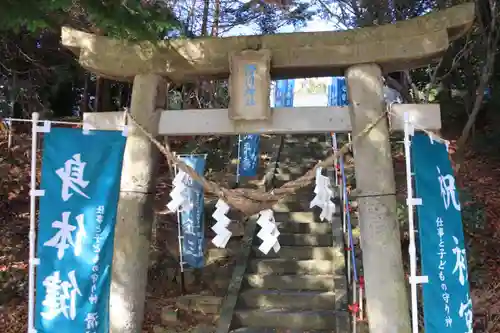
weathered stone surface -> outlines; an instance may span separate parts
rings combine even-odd
[[[153,208],[155,180],[159,152],[144,135],[131,125],[124,154],[120,190],[120,196],[117,210],[110,296],[110,333],[135,333],[141,330],[144,314],[145,293],[147,281],[148,258],[154,214]],[[159,112],[156,112],[157,108],[165,105],[165,87],[163,78],[157,75],[139,75],[135,78],[132,95],[130,112],[142,126],[155,135],[157,132]]]
[[[230,62],[229,93],[231,97],[229,103],[229,116],[231,120],[242,120],[247,121],[268,120],[271,115],[269,100],[271,81],[269,76],[271,63],[271,51],[262,49],[260,50],[247,50],[235,53],[231,53],[229,58]]]
[[[273,133],[277,134],[296,133],[323,133],[332,131],[339,133],[352,131],[348,107],[317,107],[273,108],[272,121],[233,122],[229,119],[227,109],[202,109],[170,110],[162,111],[159,123],[159,135],[235,135],[244,133],[263,134]],[[403,131],[403,118],[406,111],[409,115],[411,120],[421,128],[428,130],[438,130],[442,127],[439,104],[394,104],[389,118],[392,131]],[[123,122],[123,112],[90,112],[84,114],[84,121],[98,129],[107,130],[120,130]],[[255,188],[271,178],[266,177],[262,180],[252,180],[248,179],[246,184],[240,183],[246,187]],[[237,215],[235,210],[229,212],[228,216],[232,218],[233,214]],[[278,180],[275,183],[276,187],[282,181]]]
[[[369,328],[371,333],[385,333],[390,332],[407,333],[411,332],[406,289],[407,282],[404,277],[399,227],[396,217],[396,203],[394,174],[387,122],[379,122],[370,133],[353,142],[356,182],[357,188],[362,197],[357,197],[363,255],[363,268],[366,287],[367,313],[369,317]],[[382,72],[376,64],[366,64],[352,67],[345,73],[349,92],[349,100],[353,129],[353,136],[358,135],[364,128],[382,115],[385,110],[382,99],[383,93]]]
[[[87,69],[100,75],[119,80],[129,80],[139,73],[155,73],[166,76],[175,81],[182,82],[197,80],[200,76],[208,78],[227,78],[229,74],[228,53],[251,49],[266,49],[272,52],[272,65],[271,74],[274,79],[305,76],[307,77],[341,75],[346,68],[352,65],[369,62],[375,62],[383,66],[384,70],[393,71],[423,66],[445,51],[450,41],[459,37],[472,25],[474,18],[474,3],[471,2],[410,20],[402,21],[392,24],[338,32],[316,32],[221,38],[201,38],[190,40],[170,40],[153,43],[149,42],[132,43],[90,34],[66,27],[62,28],[62,44],[69,48],[79,56],[80,64]]]

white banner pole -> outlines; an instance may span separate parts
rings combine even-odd
[[[32,140],[30,174],[31,178],[30,183],[30,220],[29,243],[29,294],[28,317],[28,333],[32,332],[36,332],[34,328],[35,282],[35,268],[36,264],[35,255],[36,236],[35,232],[36,228],[36,181],[37,151],[37,134],[39,115],[37,112],[32,112]]]
[[[240,179],[241,163],[241,141],[242,143],[241,135],[238,135],[238,139],[237,156],[237,161],[236,180],[236,186],[240,187],[239,186]]]
[[[8,120],[6,120],[8,135],[8,149],[10,150],[12,147],[12,130],[13,130],[12,126],[12,122],[9,118]]]
[[[183,246],[183,238],[181,226],[181,213],[178,209],[176,214],[177,216],[178,237],[179,253],[179,261],[181,274],[185,273],[184,272],[183,251],[182,252]],[[174,165],[174,176],[177,175],[178,171],[177,165]]]
[[[414,204],[412,180],[411,157],[410,144],[411,146],[410,136],[412,131],[408,113],[405,113],[404,120],[404,142],[405,154],[406,170],[407,192],[407,205],[408,213],[409,235],[409,246],[410,268],[411,303],[412,327],[412,333],[418,333],[418,302],[417,297],[416,264],[415,226],[414,228]]]

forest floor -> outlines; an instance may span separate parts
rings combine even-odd
[[[463,189],[462,203],[465,229],[469,245],[470,278],[474,297],[474,310],[480,326],[484,326],[483,332],[495,333],[500,332],[500,327],[494,314],[500,314],[500,153],[473,148],[467,154],[466,161],[457,178]],[[7,141],[5,135],[0,134],[0,213],[0,294],[0,332],[9,333],[26,332],[27,315],[29,224],[30,142],[29,136],[25,134],[16,135],[11,150],[7,150]],[[171,215],[164,217],[162,224],[156,227],[155,244],[161,244],[153,249],[149,275],[144,333],[179,332],[188,332],[191,328],[202,325],[210,328],[215,318],[201,313],[181,311],[179,319],[167,330],[162,331],[160,325],[163,310],[170,308],[175,312],[180,289],[176,281],[170,281],[168,269],[172,268],[159,259],[177,253],[175,218]],[[164,168],[157,189],[157,211],[163,211],[169,189],[168,169]],[[208,283],[188,285],[188,292],[212,295],[219,293]],[[226,182],[233,177],[225,167],[214,168],[214,178]],[[216,265],[230,271],[231,261],[223,261]],[[402,156],[395,156],[397,170]],[[221,161],[230,157],[222,155],[217,158]],[[486,323],[485,316],[489,314],[489,322]]]

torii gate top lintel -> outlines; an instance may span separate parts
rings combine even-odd
[[[134,43],[91,34],[66,27],[62,28],[62,44],[79,56],[80,64],[86,69],[99,75],[121,81],[130,81],[138,74],[154,73],[179,83],[197,80],[201,78],[220,79],[228,78],[230,73],[228,54],[236,53],[249,49],[268,49],[272,58],[270,71],[272,79],[342,75],[347,67],[364,63],[377,63],[387,72],[420,67],[429,63],[445,52],[451,41],[463,35],[470,27],[474,20],[474,3],[471,2],[412,19],[391,24],[336,32],[316,32],[294,33],[260,36],[244,36],[220,38],[179,39],[166,41]]]

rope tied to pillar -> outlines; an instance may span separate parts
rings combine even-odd
[[[257,190],[244,188],[228,189],[197,174],[194,169],[187,165],[181,160],[173,154],[171,149],[168,143],[162,144],[150,133],[141,125],[137,121],[128,111],[125,111],[128,119],[156,146],[165,157],[171,166],[176,166],[191,177],[195,181],[202,185],[205,191],[213,194],[222,199],[228,204],[234,208],[249,216],[257,213],[263,210],[272,208],[272,206],[289,196],[295,194],[298,190],[307,186],[315,179],[317,169],[332,166],[337,158],[345,154],[353,143],[364,137],[381,121],[386,118],[387,112],[385,112],[367,126],[359,133],[353,137],[352,142],[346,144],[339,150],[335,152],[323,160],[318,162],[314,167],[296,180],[289,181],[278,188],[276,188],[269,192],[264,192]]]

